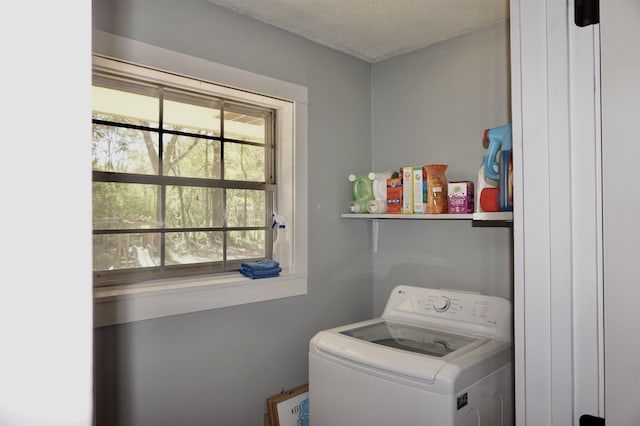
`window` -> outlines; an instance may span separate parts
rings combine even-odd
[[[143,280],[198,275],[238,270],[241,262],[271,257],[273,237],[271,226],[276,189],[275,170],[275,110],[217,96],[217,85],[158,72],[153,72],[160,83],[98,68],[93,73],[93,127],[92,150],[93,188],[93,245],[94,285],[108,285],[139,282]],[[189,89],[196,82],[198,93]]]
[[[102,201],[120,200],[109,211],[94,202],[95,238],[118,242],[105,243],[103,255],[113,260],[102,259],[94,288],[94,323],[95,327],[307,294],[307,272],[307,91],[305,87],[95,30],[92,39],[96,90],[119,95],[118,110],[102,105],[93,125],[100,151],[94,153],[94,184],[100,187]],[[272,256],[271,213],[288,218],[289,253],[288,272],[275,278],[251,280],[234,271],[243,260]],[[135,99],[152,106],[135,113],[130,112]],[[127,204],[136,205],[137,215],[127,209]],[[127,147],[111,145],[123,138]],[[114,262],[113,257],[119,250],[121,263]],[[213,207],[223,206],[216,216]],[[189,110],[186,120],[180,113]]]

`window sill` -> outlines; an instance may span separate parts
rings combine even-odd
[[[94,289],[94,327],[99,327],[206,310],[302,295],[307,294],[307,276],[283,275],[275,278],[249,279],[238,273],[231,273],[226,275],[186,280],[172,280],[151,282],[135,286],[128,285]]]

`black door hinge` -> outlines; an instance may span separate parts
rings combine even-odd
[[[574,7],[574,21],[577,26],[582,27],[599,23],[599,0],[575,0]]]
[[[603,418],[585,414],[580,417],[579,422],[579,426],[605,426],[605,419]]]

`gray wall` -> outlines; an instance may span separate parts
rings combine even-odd
[[[396,170],[400,167],[440,163],[448,164],[447,176],[449,180],[475,180],[485,151],[482,144],[483,130],[510,122],[509,25],[503,22],[469,34],[445,41],[413,53],[402,55],[372,66],[373,138],[373,167],[375,171]],[[392,288],[400,284],[443,287],[512,298],[512,228],[472,227],[469,221],[395,221],[385,220],[380,223],[379,250],[374,259],[374,313],[380,314]]]
[[[511,229],[475,228],[467,221],[384,221],[380,227],[380,253],[372,257],[369,221],[339,219],[351,197],[347,174],[396,168],[407,165],[442,162],[450,164],[448,178],[475,180],[483,150],[481,142],[482,130],[509,122],[508,25],[503,23],[435,45],[426,49],[371,65],[200,0],[93,0],[93,28],[306,86],[309,90],[309,294],[305,296],[183,315],[97,329],[95,335],[97,425],[261,425],[266,398],[280,390],[307,382],[307,341],[319,330],[379,315],[391,288],[397,284],[436,285],[511,297]]]
[[[299,297],[239,306],[97,329],[95,333],[96,415],[98,425],[262,425],[266,397],[308,381],[307,354],[309,338],[318,330],[372,317],[371,257],[367,252],[369,237],[364,223],[347,223],[338,217],[351,197],[346,176],[354,169],[369,170],[371,163],[370,66],[366,63],[213,5],[206,0],[93,0],[93,28],[308,87],[309,101],[308,169],[309,191],[309,270],[308,295]]]

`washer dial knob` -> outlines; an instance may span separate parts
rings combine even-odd
[[[445,312],[450,306],[450,299],[445,296],[441,296],[436,299],[433,303],[433,307],[435,311],[440,312]]]

